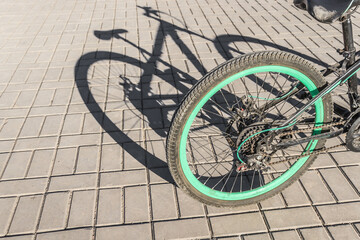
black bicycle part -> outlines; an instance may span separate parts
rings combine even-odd
[[[346,145],[349,150],[356,152],[360,152],[360,117],[358,114],[358,117],[352,125],[347,133],[346,138]]]
[[[357,60],[346,72],[343,76],[339,77],[326,87],[312,99],[305,105],[295,114],[282,124],[280,127],[284,127],[295,121],[300,115],[318,100],[326,95],[339,85],[343,84],[360,69],[360,60]]]
[[[347,68],[348,70],[355,62],[355,58],[356,50],[354,44],[352,25],[351,15],[346,15],[348,16],[343,17],[342,22],[343,35],[344,45],[344,51],[345,55],[343,55],[348,59]],[[349,94],[350,107],[351,111],[355,110],[359,105],[359,96],[357,88],[358,84],[356,73],[349,78],[348,83],[348,89],[349,87],[348,96]],[[346,56],[347,53],[348,56]]]
[[[272,146],[274,150],[284,149],[289,147],[292,146],[297,145],[308,142],[311,140],[316,140],[333,138],[338,136],[344,133],[344,129],[340,129],[335,131],[327,132],[316,135],[311,136],[303,138],[297,139],[281,142],[277,144]]]
[[[296,113],[279,126],[280,128],[288,126],[292,123],[305,111],[318,100],[323,97],[334,89],[338,86],[346,82],[348,83],[348,93],[350,104],[350,111],[353,112],[359,108],[360,99],[357,88],[358,84],[358,80],[356,74],[360,67],[360,59],[355,61],[356,50],[354,44],[352,26],[351,15],[347,15],[343,17],[342,22],[343,31],[344,49],[342,52],[344,58],[342,66],[346,67],[346,72],[331,83],[323,88],[317,95],[306,104]],[[346,128],[341,132],[332,133],[332,132],[324,134],[323,138],[330,138],[339,135],[347,130]],[[284,130],[275,130],[266,137],[267,139],[271,139],[277,134]],[[294,141],[292,145],[296,145],[296,141]]]

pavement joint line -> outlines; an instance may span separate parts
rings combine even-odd
[[[332,197],[335,201],[337,204],[339,201],[339,200],[329,185],[326,181],[323,175],[319,170],[320,169],[317,169],[315,170],[318,176],[320,177],[321,181],[325,186],[327,190],[328,190]]]
[[[89,224],[89,226],[78,227],[64,228],[59,229],[43,230],[38,231],[38,234],[47,233],[60,232],[64,230],[88,229],[92,228]],[[297,228],[281,229],[276,229],[269,231],[272,233],[283,232],[291,230],[297,230],[310,229],[322,227],[324,226],[319,224],[318,225],[314,225],[310,226]],[[115,224],[101,225],[97,225],[96,228],[109,228],[119,226],[124,226],[139,225],[149,223],[147,222],[137,222],[135,223]],[[34,235],[34,233],[22,233],[18,234],[13,234],[5,235],[10,237]],[[247,236],[256,234],[269,233],[266,231],[260,231],[256,232],[241,234],[241,236]],[[325,228],[329,227],[342,226],[345,224],[339,223],[335,224],[324,224]],[[239,234],[228,234],[224,235],[220,235],[217,237],[224,237],[239,236]],[[359,224],[360,222],[354,222],[350,224]],[[158,222],[162,222],[164,221],[160,221]]]

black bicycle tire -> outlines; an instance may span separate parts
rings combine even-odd
[[[206,204],[221,207],[233,207],[241,205],[245,205],[255,203],[266,199],[280,192],[297,180],[310,166],[316,158],[316,155],[312,155],[300,169],[288,180],[278,187],[266,193],[253,198],[232,201],[222,200],[211,198],[199,192],[188,182],[181,169],[179,155],[179,146],[181,134],[185,124],[186,120],[194,107],[202,96],[224,79],[241,71],[252,68],[265,65],[277,65],[290,67],[306,75],[315,85],[319,89],[325,85],[326,83],[323,77],[320,73],[311,63],[300,57],[290,53],[274,51],[267,51],[244,55],[230,60],[212,70],[200,80],[193,87],[182,101],[179,106],[174,115],[167,139],[167,159],[170,171],[177,185],[185,192],[192,197]],[[330,93],[322,98],[324,106],[324,122],[330,122],[332,118],[332,103]],[[324,146],[326,140],[322,140],[317,143],[316,148],[320,148]]]

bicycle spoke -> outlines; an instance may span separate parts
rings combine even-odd
[[[219,108],[223,109],[223,111],[227,113],[229,115],[233,117],[234,117],[233,114],[232,114],[222,107],[212,99],[210,98],[209,100],[216,104]]]

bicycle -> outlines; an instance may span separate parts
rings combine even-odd
[[[342,22],[344,41],[344,49],[339,51],[345,58],[341,61],[320,72],[309,62],[294,54],[274,51],[246,54],[228,61],[216,67],[197,82],[182,100],[173,117],[167,139],[167,158],[170,171],[177,185],[190,196],[208,205],[231,207],[259,202],[280,192],[298,179],[310,166],[318,154],[330,150],[324,146],[327,139],[346,133],[346,145],[349,150],[360,152],[360,99],[357,88],[358,82],[356,73],[360,68],[360,60],[355,61],[356,52],[353,39],[351,15],[360,4],[360,0],[330,0],[326,1],[314,0],[310,1],[294,0],[295,6],[308,10],[313,17],[322,22],[332,22],[339,18]],[[350,107],[349,113],[339,119],[332,119],[333,109],[331,93],[336,87],[348,83]],[[337,75],[337,79],[328,84],[323,77],[333,73]]]

